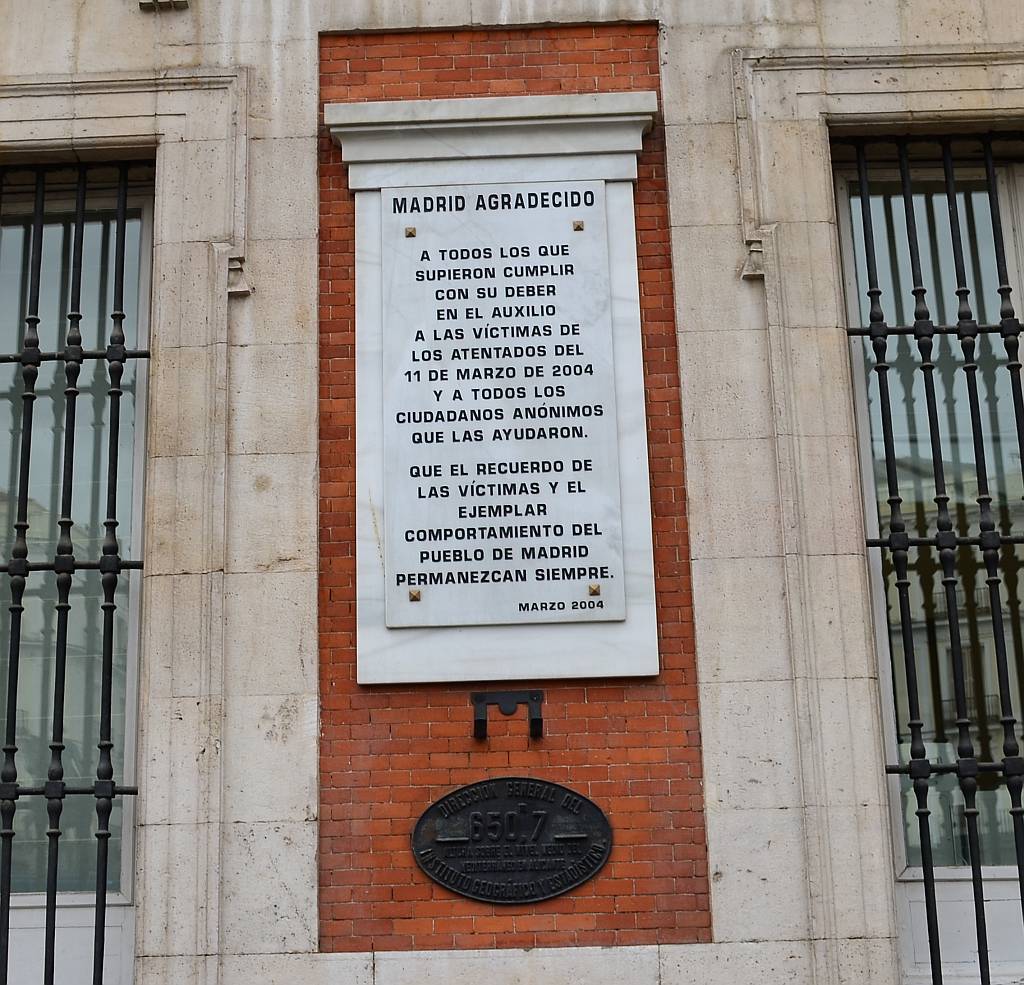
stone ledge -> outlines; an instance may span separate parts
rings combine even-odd
[[[448,160],[637,153],[641,148],[643,134],[651,128],[659,99],[654,91],[635,92],[467,98],[332,104],[324,106],[325,121],[334,140],[342,146],[347,164],[378,164]]]
[[[620,116],[624,114],[653,114],[657,109],[657,93],[653,91],[629,91],[610,93],[503,96],[337,103],[324,105],[325,121],[328,126],[391,125],[414,123],[467,123],[479,121],[518,120],[535,120],[566,117]]]

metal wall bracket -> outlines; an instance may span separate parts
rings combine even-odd
[[[507,716],[513,715],[520,704],[526,704],[528,708],[529,734],[531,738],[540,738],[543,734],[543,722],[541,709],[543,698],[543,691],[496,691],[492,692],[473,692],[470,696],[474,709],[474,738],[485,739],[488,734],[488,705],[497,705],[502,713]]]

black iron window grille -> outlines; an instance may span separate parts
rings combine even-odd
[[[1024,542],[1024,399],[1021,380],[1020,333],[1011,284],[1019,284],[1007,200],[1015,192],[1008,178],[1024,155],[1024,140],[1018,132],[840,139],[832,147],[839,175],[847,174],[848,211],[838,210],[847,224],[857,303],[849,330],[870,424],[870,462],[864,465],[878,505],[876,526],[867,542],[884,585],[883,624],[888,629],[896,739],[887,772],[899,778],[905,862],[921,875],[931,982],[942,983],[944,948],[958,928],[944,927],[936,889],[937,867],[968,867],[978,977],[982,985],[992,982],[992,965],[1007,948],[992,948],[985,879],[1011,872],[1024,909],[1024,772],[1019,719],[1024,700],[1021,546]],[[1018,911],[1013,952],[1024,941]]]
[[[9,595],[0,617],[4,651],[0,661],[0,706],[3,754],[0,770],[0,985],[23,980],[29,967],[48,985],[56,978],[58,894],[89,893],[94,911],[91,981],[103,983],[108,893],[122,890],[122,836],[127,837],[124,804],[134,793],[126,713],[131,709],[133,609],[138,604],[138,561],[136,415],[142,415],[142,362],[149,356],[140,333],[145,321],[145,216],[153,167],[141,163],[0,167],[0,415],[0,467],[7,468],[7,487],[0,490],[0,518],[9,532],[0,564]],[[42,954],[18,953],[11,930],[12,902],[38,893],[45,913]]]

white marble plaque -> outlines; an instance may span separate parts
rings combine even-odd
[[[443,626],[624,620],[626,609],[608,239],[604,186],[599,180],[384,188],[381,193],[382,322],[383,326],[384,561],[386,624],[390,627]]]
[[[656,675],[659,665],[639,282],[633,192],[637,156],[658,104],[656,92],[346,103],[325,106],[325,119],[348,164],[348,185],[356,194],[355,259],[357,680],[362,684],[586,678]],[[552,336],[474,340],[473,326],[551,325]],[[584,427],[585,437],[523,435],[494,439],[493,428]],[[471,369],[516,368],[516,378],[456,379],[455,364]],[[417,273],[493,265],[495,275],[418,279]],[[555,417],[514,417],[516,409],[560,405],[590,408]],[[529,386],[523,396],[453,394],[464,387]],[[454,349],[542,344],[551,350],[462,355]],[[502,420],[450,420],[448,412],[502,410]],[[459,510],[517,507],[521,516],[461,516]],[[469,539],[469,527],[528,528]],[[441,256],[440,250],[491,249],[491,257]],[[451,441],[451,430],[485,431],[482,439]],[[531,247],[531,256],[496,256],[501,247]],[[505,274],[503,267],[530,263],[551,269]],[[473,582],[472,568],[501,572],[500,578]],[[534,539],[528,525],[560,523],[562,533],[540,529]],[[535,577],[541,569],[570,569],[568,577]],[[437,432],[445,441],[412,440],[413,432]],[[476,209],[478,194],[500,196],[492,206]],[[422,377],[423,370],[448,370],[447,379]],[[440,417],[397,418],[397,414],[444,412]],[[537,385],[566,387],[541,396],[533,395]],[[548,192],[547,202],[510,197]],[[519,488],[504,484],[534,482],[560,485]],[[509,317],[492,317],[494,307],[512,307]],[[579,192],[580,198],[553,199],[555,192]],[[406,198],[405,212],[395,212],[395,199]],[[575,367],[554,376],[554,363]],[[555,344],[578,347],[555,355]],[[525,309],[555,307],[541,316]]]

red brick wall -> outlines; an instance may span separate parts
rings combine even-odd
[[[320,540],[319,622],[321,703],[320,940],[323,951],[343,950],[672,943],[710,940],[710,925],[683,463],[663,129],[658,125],[643,143],[636,200],[661,670],[656,679],[543,682],[545,738],[529,743],[523,712],[509,720],[494,711],[486,744],[472,739],[471,685],[359,687],[355,682],[354,202],[339,151],[322,131],[320,142]],[[321,97],[323,102],[659,88],[657,27],[652,25],[587,26],[323,36],[320,43]],[[495,775],[532,775],[565,784],[592,798],[607,812],[615,832],[611,860],[595,878],[563,896],[536,905],[496,906],[460,898],[430,881],[415,865],[409,844],[412,827],[424,807],[454,787]]]

